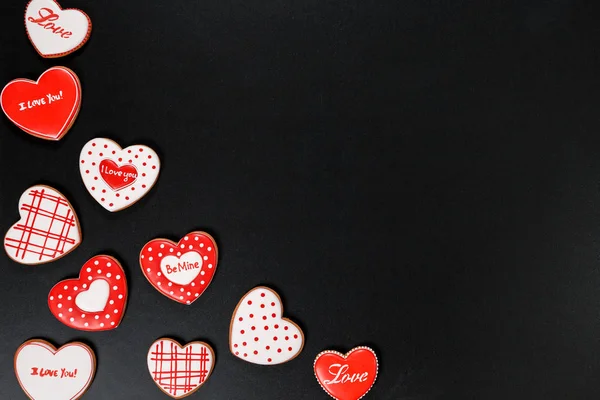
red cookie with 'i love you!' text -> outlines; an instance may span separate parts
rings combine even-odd
[[[374,384],[378,371],[378,361],[375,353],[371,348],[361,346],[353,349],[349,352],[345,354],[330,350],[321,352],[316,358],[314,362],[314,371],[317,379],[324,390],[332,397],[337,400],[357,400],[365,396]]]
[[[72,328],[85,331],[101,331],[114,329],[118,326],[125,312],[128,291],[124,271],[118,261],[108,255],[99,255],[90,259],[83,265],[78,279],[67,279],[56,284],[51,290],[48,297],[49,308],[54,316],[64,324]]]
[[[74,72],[64,67],[52,67],[43,73],[36,82],[26,79],[17,79],[10,82],[5,86],[0,95],[0,106],[8,118],[17,126],[24,131],[39,138],[49,140],[60,140],[69,130],[78,114],[81,102],[81,86],[78,78]]]
[[[160,292],[171,299],[183,304],[190,304],[202,295],[211,282],[217,267],[218,257],[217,247],[213,237],[204,232],[192,232],[184,236],[177,244],[167,239],[154,239],[145,245],[140,254],[140,265],[143,273],[149,282]]]

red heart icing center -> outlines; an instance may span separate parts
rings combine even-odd
[[[359,347],[351,351],[345,355],[331,351],[325,351],[318,355],[315,361],[314,366],[315,375],[323,388],[329,395],[339,400],[357,400],[363,397],[370,389],[373,385],[377,376],[378,366],[376,355],[371,349],[364,347]]]
[[[119,167],[115,162],[109,159],[105,159],[100,162],[100,174],[102,178],[107,184],[111,188],[116,191],[124,188],[134,183],[137,178],[137,171],[134,165],[128,164]]]

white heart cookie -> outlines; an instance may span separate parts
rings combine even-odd
[[[81,242],[81,235],[79,223],[73,208],[64,195],[53,188],[43,185],[37,185],[29,188],[21,195],[18,206],[21,219],[7,231],[4,241],[4,247],[8,256],[16,262],[29,265],[46,263],[62,257],[77,247]]]
[[[289,361],[297,356],[303,348],[304,342],[304,336],[302,330],[291,320],[282,317],[283,309],[281,300],[276,292],[266,287],[256,287],[246,294],[239,302],[234,312],[230,327],[230,351],[239,358],[252,363],[264,365],[274,365]]]
[[[152,187],[158,178],[160,167],[160,161],[156,152],[149,147],[141,145],[133,145],[123,149],[114,141],[104,138],[95,138],[85,144],[80,154],[80,170],[83,182],[89,193],[107,210],[113,212],[121,210],[130,206],[142,198]]]
[[[203,342],[191,342],[184,346],[169,338],[161,338],[154,342],[149,349],[147,357],[147,363],[152,379],[163,392],[173,398],[179,399],[188,396],[200,388],[210,376],[215,363],[214,351],[209,345]]]
[[[32,43],[40,55],[47,58],[51,58],[60,57],[71,53],[83,46],[90,36],[92,24],[89,18],[85,13],[80,10],[74,9],[62,9],[56,1],[52,0],[31,0],[26,7],[25,18],[25,24],[28,35]]]
[[[70,343],[57,350],[50,344],[42,340],[30,340],[21,345],[15,355],[14,367],[17,378],[22,388],[31,399],[38,400],[74,400],[80,398],[92,382],[95,372],[95,356],[93,352],[87,345],[77,342]]]

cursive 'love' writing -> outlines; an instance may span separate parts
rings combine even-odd
[[[51,30],[55,34],[60,36],[62,38],[69,39],[73,33],[51,21],[56,21],[60,18],[58,14],[54,13],[53,9],[47,8],[41,8],[38,12],[39,18],[35,18],[31,16],[27,18],[28,21],[35,23],[47,30]]]
[[[368,371],[361,374],[357,373],[353,373],[351,374],[347,373],[349,366],[346,364],[332,364],[329,368],[329,373],[335,377],[330,380],[323,380],[323,384],[337,384],[349,382],[351,383],[364,382],[366,381],[368,376]]]

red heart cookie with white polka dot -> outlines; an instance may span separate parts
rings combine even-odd
[[[104,138],[96,138],[89,141],[83,148],[80,154],[80,172],[85,186],[94,199],[100,203],[107,210],[113,212],[121,210],[130,206],[142,198],[152,187],[158,178],[160,167],[160,161],[156,152],[147,146],[139,145],[133,145],[123,149],[114,141]]]
[[[64,67],[52,67],[43,73],[36,82],[26,79],[17,79],[10,82],[5,86],[0,95],[0,106],[8,118],[22,130],[41,139],[52,140],[59,140],[67,133],[77,116],[81,105],[81,87],[77,75],[69,69]]]
[[[68,279],[60,282],[51,289],[48,298],[49,307],[53,315],[64,324],[75,329],[86,331],[102,331],[116,328],[123,317],[126,305],[128,291],[124,272],[118,261],[109,256],[100,255],[92,258],[86,262],[82,268],[78,279]]]
[[[346,354],[330,350],[324,351],[317,355],[314,364],[314,369],[315,375],[321,386],[330,396],[337,400],[359,400],[367,394],[374,384],[378,373],[378,361],[375,352],[371,349],[367,347],[356,347]]]
[[[218,258],[217,246],[212,236],[204,232],[192,232],[184,236],[177,244],[167,239],[154,239],[147,243],[143,248],[140,254],[140,265],[143,273],[147,279],[159,292],[173,300],[183,304],[190,304],[202,295],[211,282],[216,270]]]
[[[279,295],[274,291],[266,287],[256,287],[246,294],[239,302],[234,312],[230,327],[230,351],[237,357],[245,361],[262,365],[271,365],[280,364],[292,360],[300,353],[304,345],[304,336],[302,330],[291,320],[282,317],[283,307]]]

